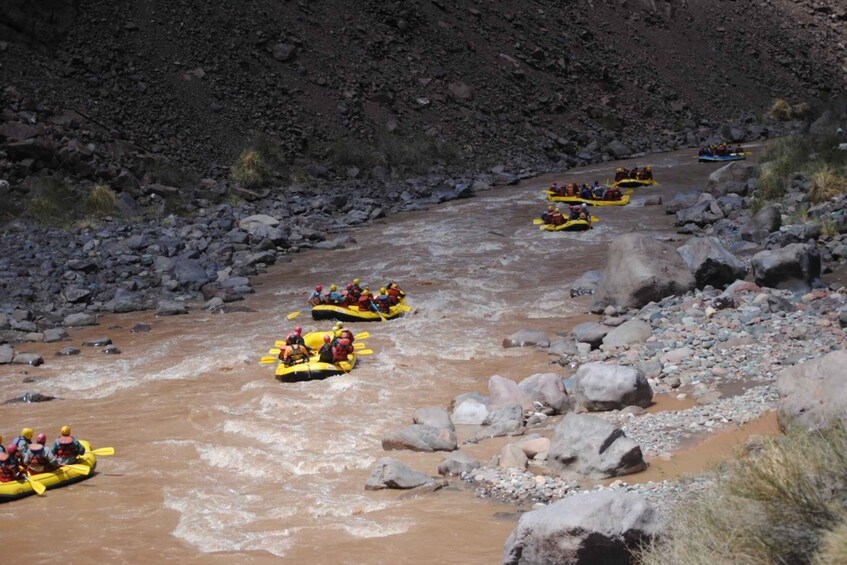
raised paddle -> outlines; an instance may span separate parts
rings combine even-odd
[[[72,469],[85,475],[89,475],[91,468],[85,465],[66,464],[64,465],[60,465],[60,467],[65,468]]]
[[[94,455],[103,456],[107,456],[114,455],[115,451],[114,447],[102,447],[104,448],[99,448],[88,451]]]
[[[295,311],[290,313],[285,317],[289,320],[291,320],[295,318],[300,315],[302,311]]]
[[[32,488],[35,493],[40,496],[44,494],[46,490],[46,488],[44,485],[25,474],[24,475],[25,479],[28,481]]]

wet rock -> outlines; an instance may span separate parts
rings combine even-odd
[[[456,404],[451,413],[451,421],[457,425],[482,425],[488,416],[489,410],[487,404],[475,399],[471,398]]]
[[[111,345],[107,347],[102,351],[105,354],[112,355],[116,355],[121,354],[121,350],[116,347],[117,346]]]
[[[69,338],[69,334],[62,328],[49,328],[44,331],[44,343],[52,343],[61,341]]]
[[[596,322],[584,322],[574,327],[572,331],[573,338],[576,342],[589,343],[594,349],[599,348],[604,338],[611,330],[611,328],[603,324]]]
[[[12,363],[15,355],[15,349],[11,345],[5,344],[0,344],[0,365]]]
[[[544,347],[548,347],[550,342],[546,333],[534,330],[521,330],[512,334],[503,340],[503,348],[537,346]]]
[[[52,401],[55,397],[35,392],[27,392],[20,396],[5,401],[4,404],[25,403],[36,403]]]
[[[441,407],[424,407],[416,410],[413,419],[413,423],[436,428],[442,428],[456,430],[447,410]]]
[[[416,424],[405,428],[391,432],[382,439],[382,446],[384,450],[407,450],[427,452],[438,451],[454,451],[457,447],[457,440],[454,430]]]
[[[481,466],[481,463],[465,452],[461,450],[450,452],[438,465],[438,473],[441,475],[449,475],[458,476],[464,473],[469,473]]]
[[[130,330],[130,332],[135,333],[145,333],[150,331],[151,330],[151,326],[147,324],[139,323],[133,326]]]
[[[722,209],[713,196],[707,193],[702,193],[694,205],[690,207],[681,209],[676,212],[676,226],[685,226],[691,224],[700,227],[706,226],[712,224],[725,217]]]
[[[80,354],[82,352],[78,348],[72,347],[67,347],[55,353],[56,356],[71,356]]]
[[[593,294],[597,287],[600,283],[603,275],[601,271],[588,271],[572,282],[570,286],[570,296],[572,297]]]
[[[531,459],[542,453],[548,453],[551,441],[549,439],[538,434],[533,434],[519,440],[517,444],[527,457]]]
[[[519,404],[504,404],[491,407],[481,429],[473,436],[477,439],[482,439],[496,437],[519,435],[524,433],[523,407]]]
[[[78,313],[74,314],[70,314],[63,319],[62,325],[65,327],[77,327],[97,325],[96,317],[94,315],[85,313]]]
[[[110,338],[103,336],[104,337],[93,338],[83,341],[82,344],[83,346],[92,347],[101,347],[113,344]]]
[[[625,493],[604,491],[571,497],[521,515],[517,526],[506,541],[501,562],[504,565],[519,565],[549,563],[596,564],[626,564],[632,562],[632,554],[661,531],[661,523],[658,515],[642,496],[636,493]]]
[[[42,356],[38,354],[32,353],[16,353],[12,361],[13,364],[24,364],[34,366],[39,366],[44,363]]]
[[[533,408],[538,409],[550,408],[553,414],[563,414],[570,409],[570,402],[565,390],[562,378],[554,373],[532,374],[517,384],[523,398],[527,400]]]
[[[184,303],[171,300],[161,300],[158,304],[155,313],[156,316],[171,316],[188,314],[188,306]]]
[[[522,404],[523,398],[516,382],[512,380],[498,375],[495,375],[489,378],[488,386],[489,406],[492,407],[507,404]]]
[[[498,466],[505,468],[513,468],[521,470],[525,470],[527,468],[528,458],[521,448],[515,444],[506,444],[501,450],[498,457]]]
[[[602,479],[637,472],[646,468],[640,447],[625,436],[623,432],[612,424],[598,417],[585,414],[568,413],[560,423],[555,427],[548,458],[550,468],[566,478],[581,478]]]
[[[116,313],[125,313],[144,310],[144,300],[140,293],[130,291],[119,288],[115,292],[114,297],[104,305],[104,310]]]
[[[422,486],[433,482],[433,478],[412,469],[403,463],[395,459],[386,457],[376,461],[372,467],[368,478],[365,484],[365,490],[400,489],[410,489]]]

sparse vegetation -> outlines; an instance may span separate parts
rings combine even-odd
[[[30,188],[30,196],[26,203],[26,213],[38,222],[47,225],[62,227],[68,227],[79,215],[79,204],[80,200],[77,194],[64,180],[50,177],[32,181]]]
[[[83,204],[83,208],[87,214],[97,217],[101,217],[111,215],[117,209],[117,200],[115,192],[109,186],[100,184],[93,187],[93,188],[85,198]]]
[[[377,135],[373,144],[350,138],[339,139],[329,148],[333,163],[337,166],[354,166],[364,169],[370,169],[378,164],[402,174],[421,174],[427,172],[435,164],[452,165],[462,161],[462,152],[459,147],[422,133],[411,138],[403,137],[393,132],[384,131]]]
[[[240,156],[231,170],[233,179],[245,188],[257,188],[263,186],[269,181],[270,170],[265,160],[256,149],[246,149]]]
[[[812,173],[811,177],[810,200],[814,203],[820,203],[828,200],[836,196],[847,193],[847,178],[832,166],[826,163],[819,163],[816,168]]]
[[[679,507],[669,525],[665,535],[644,551],[641,557],[645,565],[707,565],[722,563],[761,565],[777,563],[844,563],[847,545],[847,430],[839,423],[829,430],[815,433],[795,432],[784,438],[767,440],[761,448],[744,455],[731,464],[714,489]]]
[[[784,99],[779,98],[774,100],[767,114],[769,118],[781,121],[787,121],[793,119],[803,119],[809,114],[811,107],[808,103],[802,102],[793,106]]]
[[[787,190],[792,173],[805,173],[812,177],[812,192],[810,196],[813,202],[817,203],[847,191],[845,175],[846,152],[838,150],[835,136],[818,136],[804,135],[779,139],[767,145],[761,156],[762,166],[758,181],[758,197],[766,201],[778,199],[784,195]]]

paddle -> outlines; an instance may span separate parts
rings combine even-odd
[[[356,350],[355,354],[360,355],[369,355],[374,353],[374,351],[369,349],[365,349],[357,351]]]
[[[536,218],[532,220],[534,225],[539,225],[545,223],[540,218]]]
[[[89,475],[91,468],[85,465],[66,464],[59,467],[72,469],[77,471],[85,475]]]
[[[285,317],[289,320],[291,320],[295,318],[300,315],[302,311],[295,311],[290,313]]]
[[[400,304],[399,306],[398,304],[398,309],[404,312],[409,312],[413,309],[409,306],[404,304]]]
[[[354,335],[354,338],[357,339],[365,339],[371,336],[370,335],[368,332],[362,332]]]
[[[24,473],[24,476],[31,486],[36,494],[40,496],[44,494],[46,490],[45,486]]]
[[[277,356],[263,356],[262,358],[261,356],[259,363],[264,365],[265,364],[271,364],[275,363],[279,360]]]
[[[366,347],[364,343],[358,342],[354,342],[353,345],[354,349],[363,349]]]
[[[103,448],[93,449],[88,452],[99,456],[107,456],[114,455],[115,451],[113,447],[104,447]]]

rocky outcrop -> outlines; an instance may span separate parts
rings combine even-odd
[[[607,266],[604,272],[602,282],[596,292],[591,307],[592,312],[601,312],[608,306],[615,306],[619,311],[633,308],[639,308],[652,301],[657,301],[665,296],[683,293],[695,287],[695,281],[687,266],[673,247],[660,242],[645,234],[630,233],[623,235],[612,242],[609,247]]]
[[[416,424],[405,428],[391,432],[382,439],[382,446],[384,450],[406,450],[426,452],[439,451],[454,451],[457,447],[457,441],[455,433],[452,429],[438,428]]]
[[[632,562],[632,553],[659,533],[661,526],[658,515],[642,496],[636,493],[596,492],[569,497],[542,508],[522,514],[516,528],[506,541],[501,563],[505,565],[560,564],[628,564]]]
[[[709,237],[692,237],[681,246],[676,249],[696,279],[696,288],[703,288],[708,285],[718,288],[723,288],[746,275],[747,269],[735,256],[723,247],[717,238]]]
[[[756,284],[775,288],[807,291],[819,282],[821,271],[821,262],[819,253],[814,245],[795,243],[779,249],[762,251],[753,256],[751,261],[752,271]]]
[[[577,406],[592,411],[602,411],[620,409],[632,405],[646,408],[651,405],[653,392],[644,374],[636,368],[624,366],[593,362],[580,366],[575,375],[575,387],[574,394]]]
[[[842,350],[832,352],[816,359],[784,369],[778,376],[777,387],[781,397],[777,414],[780,427],[786,432],[798,428],[813,430],[823,430],[837,420],[847,422],[847,352]]]
[[[434,483],[434,479],[424,474],[412,469],[403,463],[392,458],[382,458],[374,463],[365,484],[365,490],[400,489],[411,489]]]
[[[639,446],[633,441],[627,438],[623,432],[612,424],[600,418],[585,414],[568,413],[560,423],[555,427],[548,456],[548,461],[551,469],[566,478],[583,479],[602,479],[637,472],[647,467]]]

